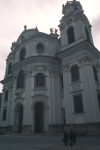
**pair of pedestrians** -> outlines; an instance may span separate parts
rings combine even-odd
[[[76,135],[75,131],[71,130],[69,134],[69,136],[67,131],[67,129],[64,133],[64,137],[63,141],[65,144],[65,145],[69,144],[72,148],[74,142],[76,145]],[[70,143],[69,141],[70,139]]]

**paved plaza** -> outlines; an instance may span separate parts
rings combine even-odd
[[[0,150],[73,150],[71,149],[76,150],[100,150],[100,137],[77,137],[77,145],[73,145],[73,147],[67,146],[65,146],[63,142],[62,143],[63,135],[51,135],[53,136],[49,135],[50,136],[46,135],[43,136],[39,135],[30,136],[14,135],[0,135]]]

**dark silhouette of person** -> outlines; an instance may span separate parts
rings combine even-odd
[[[64,133],[64,142],[66,146],[68,142],[69,145],[68,137],[68,134],[67,129]]]
[[[44,131],[42,129],[41,135],[44,135]]]
[[[73,147],[73,130],[71,130],[69,134],[70,146]]]
[[[74,142],[76,146],[76,133],[74,129],[73,134],[73,144]]]

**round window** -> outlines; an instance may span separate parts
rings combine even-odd
[[[24,59],[25,55],[25,49],[23,48],[20,53],[20,61]]]
[[[36,48],[36,49],[38,53],[38,54],[42,54],[44,51],[44,45],[41,43],[39,43]]]

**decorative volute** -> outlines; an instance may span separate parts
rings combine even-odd
[[[11,47],[11,51],[13,51],[14,52],[16,48],[16,42],[13,42]]]
[[[66,1],[68,2],[64,5],[63,3],[62,10],[62,14],[65,15],[61,18],[59,28],[60,28],[61,38],[61,51],[62,51],[69,47],[79,43],[85,40],[87,40],[93,44],[92,36],[91,31],[91,26],[88,19],[84,13],[82,6],[79,1],[74,0],[72,1]]]

